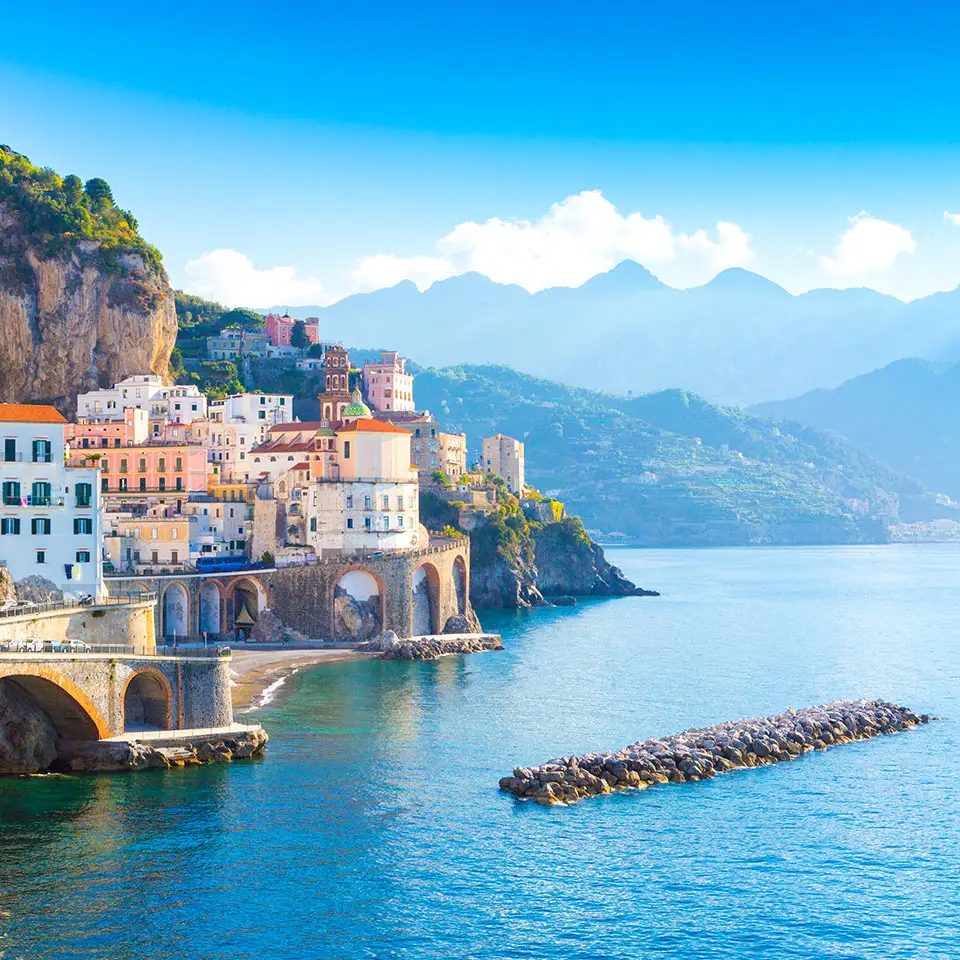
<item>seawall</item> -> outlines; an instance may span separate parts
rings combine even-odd
[[[916,714],[908,708],[880,700],[843,700],[763,718],[741,720],[641,741],[612,753],[592,753],[577,757],[555,759],[534,768],[515,768],[513,775],[499,780],[500,789],[542,805],[569,803],[623,789],[641,790],[659,783],[681,783],[709,779],[722,772],[789,761],[812,750],[909,729],[936,718]]]

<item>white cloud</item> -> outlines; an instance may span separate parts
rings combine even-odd
[[[449,262],[441,258],[418,256],[404,258],[389,254],[381,254],[363,258],[351,275],[354,287],[359,292],[367,292],[395,285],[404,280],[412,280],[421,292],[437,281],[451,276],[455,271]]]
[[[186,263],[185,272],[188,278],[187,289],[193,294],[217,301],[229,306],[266,307],[277,305],[296,306],[315,304],[324,305],[333,300],[324,291],[318,278],[298,277],[293,266],[281,266],[258,270],[248,256],[232,249],[216,249]]]
[[[703,255],[714,269],[718,271],[734,266],[742,266],[754,260],[756,256],[750,246],[752,237],[735,223],[720,221],[717,225],[717,241],[712,241],[704,230],[700,230],[689,236],[681,236],[678,241],[680,246]]]
[[[952,213],[944,210],[943,220],[950,223],[955,226],[960,226],[960,213]]]
[[[859,274],[883,271],[891,266],[901,253],[913,253],[917,245],[910,231],[901,225],[888,222],[863,211],[849,219],[851,226],[842,234],[833,250],[833,256],[821,256],[820,261],[827,273],[843,275]]]
[[[422,289],[445,277],[476,270],[498,283],[515,283],[533,292],[554,286],[578,286],[598,273],[608,271],[623,259],[632,259],[646,265],[661,264],[687,255],[715,270],[748,263],[754,258],[749,235],[735,223],[717,223],[717,240],[711,240],[703,229],[690,236],[675,233],[660,215],[647,219],[638,212],[623,215],[597,190],[572,195],[553,205],[537,222],[492,218],[482,223],[471,221],[460,224],[436,243],[438,256],[398,257],[387,253],[361,259],[352,277],[360,289],[370,289],[411,279]]]

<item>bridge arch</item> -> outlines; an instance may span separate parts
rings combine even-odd
[[[332,590],[331,607],[333,619],[332,634],[336,640],[360,641],[371,639],[383,630],[386,587],[383,578],[373,570],[362,566],[354,566],[343,571],[334,584]]]
[[[163,637],[175,637],[183,639],[190,635],[190,604],[189,591],[182,581],[177,580],[166,584],[161,597],[161,632]]]
[[[70,679],[44,666],[26,663],[0,665],[0,680],[5,680],[15,685],[27,694],[49,718],[60,737],[71,740],[97,740],[111,737],[111,731],[106,720],[87,695]]]
[[[264,587],[255,577],[241,577],[231,580],[227,589],[227,596],[232,602],[232,622],[228,624],[230,629],[243,630],[245,634],[249,634],[251,628],[258,618],[261,611],[266,608],[266,593]]]
[[[199,618],[199,632],[214,636],[225,632],[225,592],[221,583],[213,579],[203,580],[198,592]]]
[[[441,628],[439,624],[440,598],[440,576],[435,566],[429,562],[422,562],[414,571],[412,582],[413,636],[420,636],[440,633]]]
[[[129,676],[124,686],[121,699],[123,707],[123,732],[132,732],[153,729],[169,730],[173,728],[172,717],[173,693],[171,684],[162,671],[154,667],[144,667]]]

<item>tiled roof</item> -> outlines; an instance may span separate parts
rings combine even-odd
[[[354,432],[373,433],[389,433],[402,434],[406,436],[410,436],[409,431],[396,426],[392,423],[366,419],[358,419],[352,423],[344,426],[337,430],[338,433]]]
[[[47,405],[23,404],[0,404],[0,422],[65,423],[69,422],[53,406]]]

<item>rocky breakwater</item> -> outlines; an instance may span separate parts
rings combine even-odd
[[[710,779],[719,773],[789,761],[811,751],[912,728],[936,718],[916,714],[908,708],[880,700],[843,700],[763,718],[736,721],[639,742],[612,753],[592,753],[577,757],[555,759],[535,768],[519,768],[499,781],[500,789],[542,805],[573,803],[586,798],[625,789],[643,789],[661,783],[683,783]]]
[[[373,641],[361,645],[357,649],[380,653],[380,658],[388,660],[435,660],[445,656],[484,652],[491,650],[503,650],[502,637],[494,634],[449,634],[401,639],[392,631],[387,631]]]
[[[155,744],[145,741],[60,741],[55,769],[74,772],[99,772],[132,771],[201,765],[218,762],[226,762],[260,756],[264,753],[269,737],[261,727],[241,731],[233,731],[225,735],[199,735],[189,740],[173,740]]]

